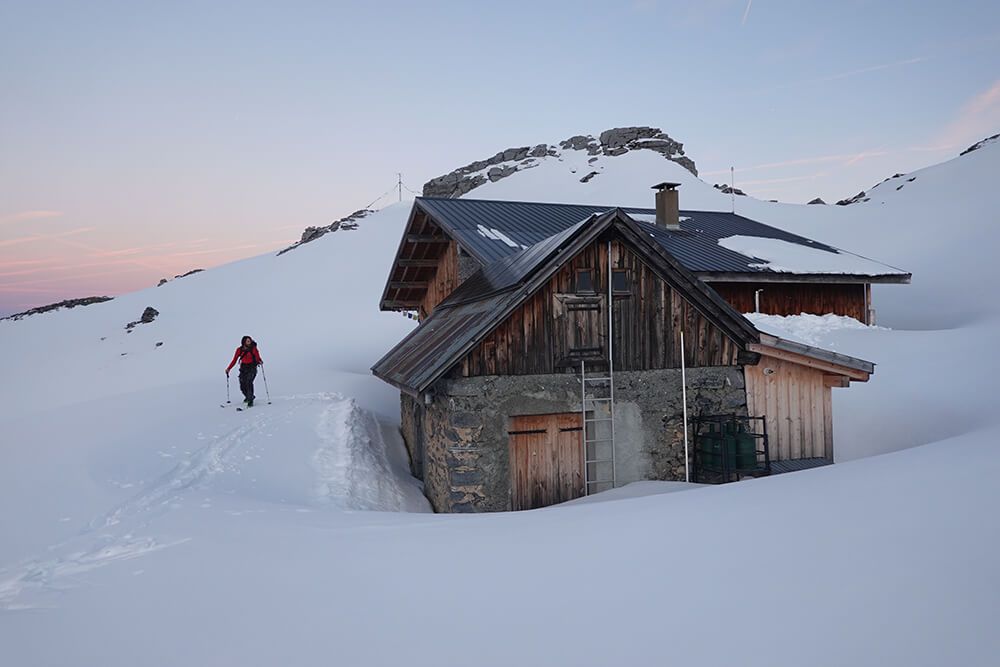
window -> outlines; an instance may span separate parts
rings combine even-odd
[[[631,285],[627,270],[612,270],[612,293],[618,295],[626,295],[631,294]]]
[[[578,269],[576,273],[576,280],[575,291],[579,294],[594,294],[594,273],[592,269]]]

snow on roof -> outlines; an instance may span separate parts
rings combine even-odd
[[[757,259],[759,263],[749,264],[752,268],[784,273],[809,274],[878,275],[906,275],[905,271],[845,251],[790,242],[782,239],[753,236],[736,235],[718,239],[718,245],[745,256]]]
[[[630,213],[630,217],[637,221],[655,224],[657,222],[655,214]],[[690,216],[679,216],[679,222],[691,220]]]
[[[802,344],[811,346],[834,347],[829,339],[831,333],[843,330],[857,330],[880,329],[880,327],[869,326],[851,317],[829,314],[820,315],[808,314],[789,316],[772,315],[761,313],[747,313],[743,314],[759,331]]]

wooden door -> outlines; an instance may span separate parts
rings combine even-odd
[[[581,436],[582,432],[582,422],[580,413],[517,416],[511,417],[509,432],[512,510],[532,509],[562,502],[584,495],[585,486]]]

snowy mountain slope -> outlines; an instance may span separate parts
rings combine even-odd
[[[5,350],[5,380],[0,385],[2,442],[0,446],[0,532],[10,538],[0,543],[0,603],[18,604],[24,578],[34,576],[33,553],[48,552],[48,558],[126,547],[103,532],[115,512],[135,517],[124,534],[134,538],[135,523],[177,503],[194,502],[195,494],[240,494],[277,503],[369,509],[426,511],[427,505],[411,477],[396,427],[399,394],[370,375],[369,365],[413,326],[411,319],[377,310],[383,267],[389,263],[409,208],[403,204],[374,215],[363,229],[335,233],[280,256],[263,255],[99,304],[0,323],[0,347]],[[260,374],[256,381],[259,403],[264,403],[269,388],[274,402],[254,412],[234,412],[241,399],[234,370],[231,385],[232,405],[220,410],[227,397],[223,371],[242,335],[250,332],[260,343],[268,384]],[[161,312],[155,320],[126,332],[125,324],[136,319],[147,305]],[[97,547],[81,550],[80,543],[99,538]]]
[[[993,564],[1000,540],[991,509],[999,504],[1000,428],[991,390],[999,363],[984,351],[1000,332],[993,302],[978,289],[947,293],[948,268],[985,277],[995,237],[971,214],[989,212],[989,190],[977,188],[1000,158],[990,146],[924,171],[892,196],[846,207],[774,205],[738,197],[736,211],[914,271],[914,285],[888,287],[876,297],[885,324],[915,331],[772,320],[759,326],[814,336],[813,342],[878,362],[872,382],[835,392],[837,453],[845,459],[932,442],[907,451],[754,482],[506,515],[440,516],[428,514],[417,484],[405,475],[395,391],[370,376],[367,367],[414,325],[399,314],[377,312],[378,298],[409,207],[405,203],[366,218],[357,230],[332,233],[283,255],[253,258],[94,306],[0,323],[5,362],[0,403],[0,663],[22,665],[337,664],[608,664],[887,665],[991,665],[1000,645],[992,625],[1000,583]],[[659,155],[634,151],[606,159],[603,172],[584,183],[555,158],[474,190],[467,196],[651,205],[653,182],[680,180],[682,206],[726,209],[729,199]],[[245,332],[260,340],[272,401],[242,413],[224,408],[223,368]],[[949,198],[966,197],[952,235],[927,248],[917,240],[939,232],[943,203],[909,191],[916,184]],[[123,331],[148,305],[161,311],[156,321]]]

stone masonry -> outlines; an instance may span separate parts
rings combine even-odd
[[[580,411],[580,384],[577,375],[494,376],[440,380],[434,387],[429,405],[405,395],[402,400],[402,431],[413,462],[414,473],[424,479],[425,493],[437,512],[505,511],[510,509],[510,486],[508,420],[510,416]],[[684,457],[680,370],[615,372],[615,417],[617,474],[619,485],[641,480],[684,480]],[[688,397],[689,419],[704,414],[747,414],[743,370],[738,367],[691,368],[688,372]]]

